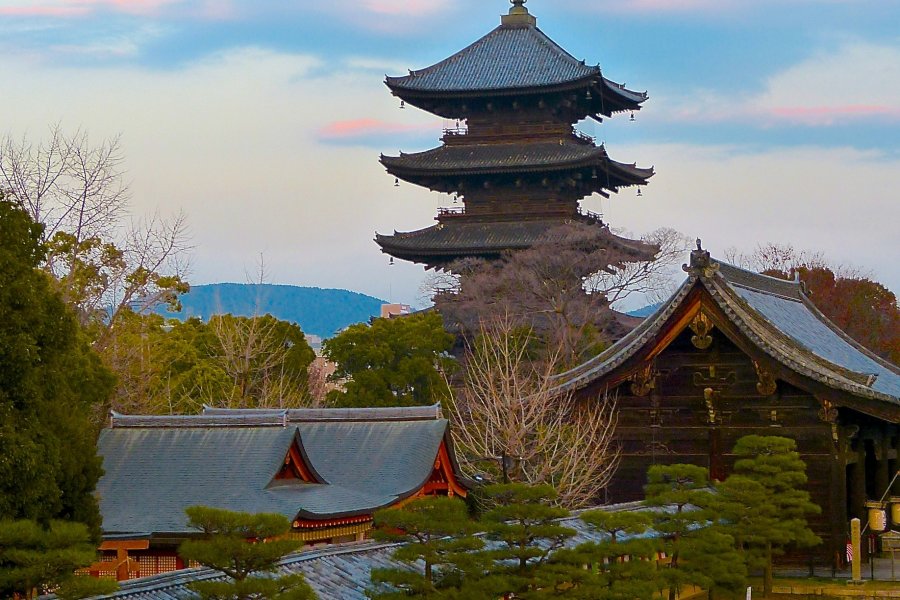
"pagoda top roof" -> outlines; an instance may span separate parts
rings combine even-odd
[[[602,77],[600,66],[588,65],[572,56],[537,27],[535,19],[526,13],[516,15],[511,13],[500,26],[472,44],[448,58],[428,68],[410,72],[408,76],[386,78],[386,84],[397,94],[403,93],[471,95],[482,92],[518,91],[539,88],[574,87],[602,81],[612,91],[629,103],[637,104],[647,99],[646,93],[631,91]]]
[[[700,289],[703,297],[761,353],[791,371],[844,394],[840,404],[877,417],[900,414],[900,368],[877,356],[849,337],[824,316],[806,296],[801,282],[783,280],[758,274],[712,259],[707,252],[698,247],[685,267],[689,277],[668,302],[630,334],[600,354],[578,367],[558,377],[559,390],[574,390],[583,388],[610,375],[653,344],[669,324],[674,321],[696,289]]]

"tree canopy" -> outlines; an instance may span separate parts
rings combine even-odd
[[[337,365],[333,380],[343,383],[343,389],[331,391],[328,399],[339,407],[366,407],[430,405],[444,400],[448,394],[448,386],[444,374],[453,368],[454,362],[447,354],[454,345],[454,337],[445,331],[440,315],[432,311],[394,319],[375,319],[370,325],[362,324],[354,325],[324,343],[324,355]]]
[[[278,514],[250,514],[198,506],[186,509],[190,526],[204,534],[204,538],[182,542],[178,552],[187,560],[193,560],[222,573],[229,578],[225,581],[203,581],[192,583],[191,587],[205,600],[312,600],[317,597],[300,573],[278,577],[272,575],[276,570],[278,561],[287,554],[302,546],[302,542],[283,538],[291,528],[289,520]]]
[[[764,569],[764,593],[771,594],[774,556],[783,553],[788,546],[803,547],[814,546],[822,541],[808,528],[807,517],[820,512],[820,508],[811,501],[809,492],[804,489],[807,480],[804,463],[797,452],[794,440],[782,437],[749,435],[739,439],[732,453],[738,457],[733,474],[719,486],[719,512],[725,523],[725,530],[734,537],[749,567]]]
[[[100,515],[93,491],[102,471],[96,451],[96,431],[90,421],[92,411],[105,403],[112,389],[113,377],[90,348],[74,316],[55,289],[48,275],[38,269],[45,257],[41,225],[35,223],[18,205],[0,198],[0,441],[4,460],[0,461],[0,519],[30,519],[45,523],[53,519],[67,519],[87,524],[95,534],[99,532]]]

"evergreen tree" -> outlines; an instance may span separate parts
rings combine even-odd
[[[222,573],[228,577],[227,581],[203,581],[192,583],[191,588],[197,592],[203,600],[313,600],[316,596],[300,574],[277,577],[273,575],[280,558],[302,546],[301,542],[280,538],[290,532],[290,522],[285,517],[275,514],[251,514],[204,507],[191,507],[186,510],[190,526],[205,534],[205,539],[191,540],[182,543],[178,551],[184,559],[193,560]]]
[[[596,532],[606,535],[604,541],[584,543],[572,550],[563,549],[555,553],[548,564],[548,568],[556,570],[559,578],[566,582],[556,587],[554,597],[599,600],[650,600],[656,597],[661,590],[656,564],[657,540],[635,537],[623,540],[622,535],[640,536],[648,531],[653,517],[647,512],[608,512],[601,509],[581,513],[580,518]]]
[[[797,452],[794,440],[782,437],[750,435],[739,439],[733,451],[738,457],[733,474],[720,486],[721,512],[727,529],[744,553],[748,566],[764,570],[764,592],[770,595],[772,587],[774,556],[782,554],[785,548],[791,545],[802,547],[814,546],[822,541],[808,528],[807,517],[820,513],[820,508],[811,501],[809,493],[803,488],[807,481],[804,463]]]
[[[41,242],[42,226],[34,223],[19,206],[0,198],[0,445],[3,449],[3,459],[0,463],[0,520],[33,519],[45,524],[56,518],[86,523],[96,537],[99,533],[99,510],[93,491],[101,473],[101,462],[96,453],[96,431],[89,419],[108,398],[113,385],[113,378],[90,348],[73,315],[54,288],[51,277],[38,269],[44,258],[45,248]]]
[[[375,524],[379,529],[374,533],[377,539],[408,542],[394,551],[393,558],[406,566],[395,568],[374,570],[371,577],[374,585],[368,592],[370,598],[381,600],[408,598],[449,598],[461,593],[462,586],[467,585],[465,597],[490,599],[490,595],[480,596],[474,582],[486,568],[475,552],[483,547],[482,540],[472,535],[477,527],[469,517],[466,505],[463,501],[444,497],[426,497],[414,500],[401,508],[381,510],[375,514]]]
[[[446,398],[450,392],[443,374],[455,364],[447,355],[454,343],[454,337],[445,331],[440,314],[430,312],[396,319],[375,319],[371,325],[362,324],[354,325],[324,343],[324,355],[337,365],[333,380],[344,381],[343,390],[335,390],[329,394],[329,399],[338,406],[347,407],[408,406],[434,404]]]
[[[551,505],[557,496],[555,490],[549,485],[530,486],[525,484],[514,483],[488,486],[484,491],[486,496],[495,505],[483,515],[482,521],[488,540],[494,542],[493,546],[480,553],[492,563],[489,577],[480,585],[498,597],[509,594],[524,598],[552,597],[560,586],[568,587],[571,574],[568,569],[562,571],[547,564],[554,553],[564,547],[565,543],[577,533],[557,522],[569,514],[567,510]]]
[[[75,571],[94,562],[97,556],[97,549],[85,524],[60,521],[51,521],[46,528],[31,520],[0,521],[0,597],[7,598],[16,596],[30,598],[56,587],[58,597],[64,600],[71,598],[83,598],[103,593],[110,593],[117,588],[116,582],[76,576]]]
[[[740,556],[735,549],[733,538],[719,530],[713,523],[715,498],[709,485],[707,469],[695,465],[677,464],[668,466],[654,465],[648,470],[648,484],[645,489],[647,505],[661,508],[654,512],[653,529],[663,536],[663,548],[669,563],[659,571],[661,578],[668,590],[669,600],[674,600],[684,585],[695,585],[709,590],[720,589],[737,590],[744,584],[746,570]]]

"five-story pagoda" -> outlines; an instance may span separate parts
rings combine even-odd
[[[419,231],[376,236],[376,241],[389,255],[440,269],[462,258],[496,259],[506,252],[528,248],[549,231],[565,222],[580,221],[596,226],[598,242],[635,260],[651,260],[656,250],[640,242],[613,235],[597,215],[580,211],[579,200],[596,193],[606,197],[624,187],[646,185],[654,170],[612,161],[602,146],[575,130],[575,124],[588,117],[602,123],[603,117],[639,110],[648,94],[632,91],[604,77],[599,66],[589,66],[573,57],[544,34],[524,4],[528,0],[511,0],[513,6],[494,31],[444,61],[402,77],[387,77],[386,84],[404,105],[412,105],[444,118],[464,122],[466,127],[445,132],[442,146],[425,152],[381,157],[381,162],[394,177],[437,191],[456,195],[464,202],[462,209],[440,209],[436,225]]]

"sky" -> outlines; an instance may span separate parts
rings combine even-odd
[[[0,132],[39,141],[57,122],[65,130],[85,129],[96,142],[120,133],[134,215],[186,213],[193,247],[189,280],[196,284],[252,279],[263,256],[267,282],[350,289],[392,301],[426,306],[423,267],[398,261],[392,266],[373,241],[375,232],[411,231],[429,226],[448,197],[403,183],[399,188],[378,162],[379,154],[419,151],[438,146],[444,121],[411,107],[402,111],[383,83],[384,77],[423,68],[445,58],[492,30],[509,5],[501,0],[0,0]],[[900,291],[900,4],[897,0],[529,0],[528,6],[543,31],[578,58],[601,65],[605,76],[651,95],[634,123],[622,116],[582,129],[605,143],[613,160],[654,167],[657,174],[640,197],[630,188],[607,200],[596,196],[582,202],[587,209],[602,212],[611,226],[638,236],[661,227],[675,227],[721,257],[730,247],[747,253],[761,243],[774,242],[823,253],[831,262],[861,269],[894,291]]]

